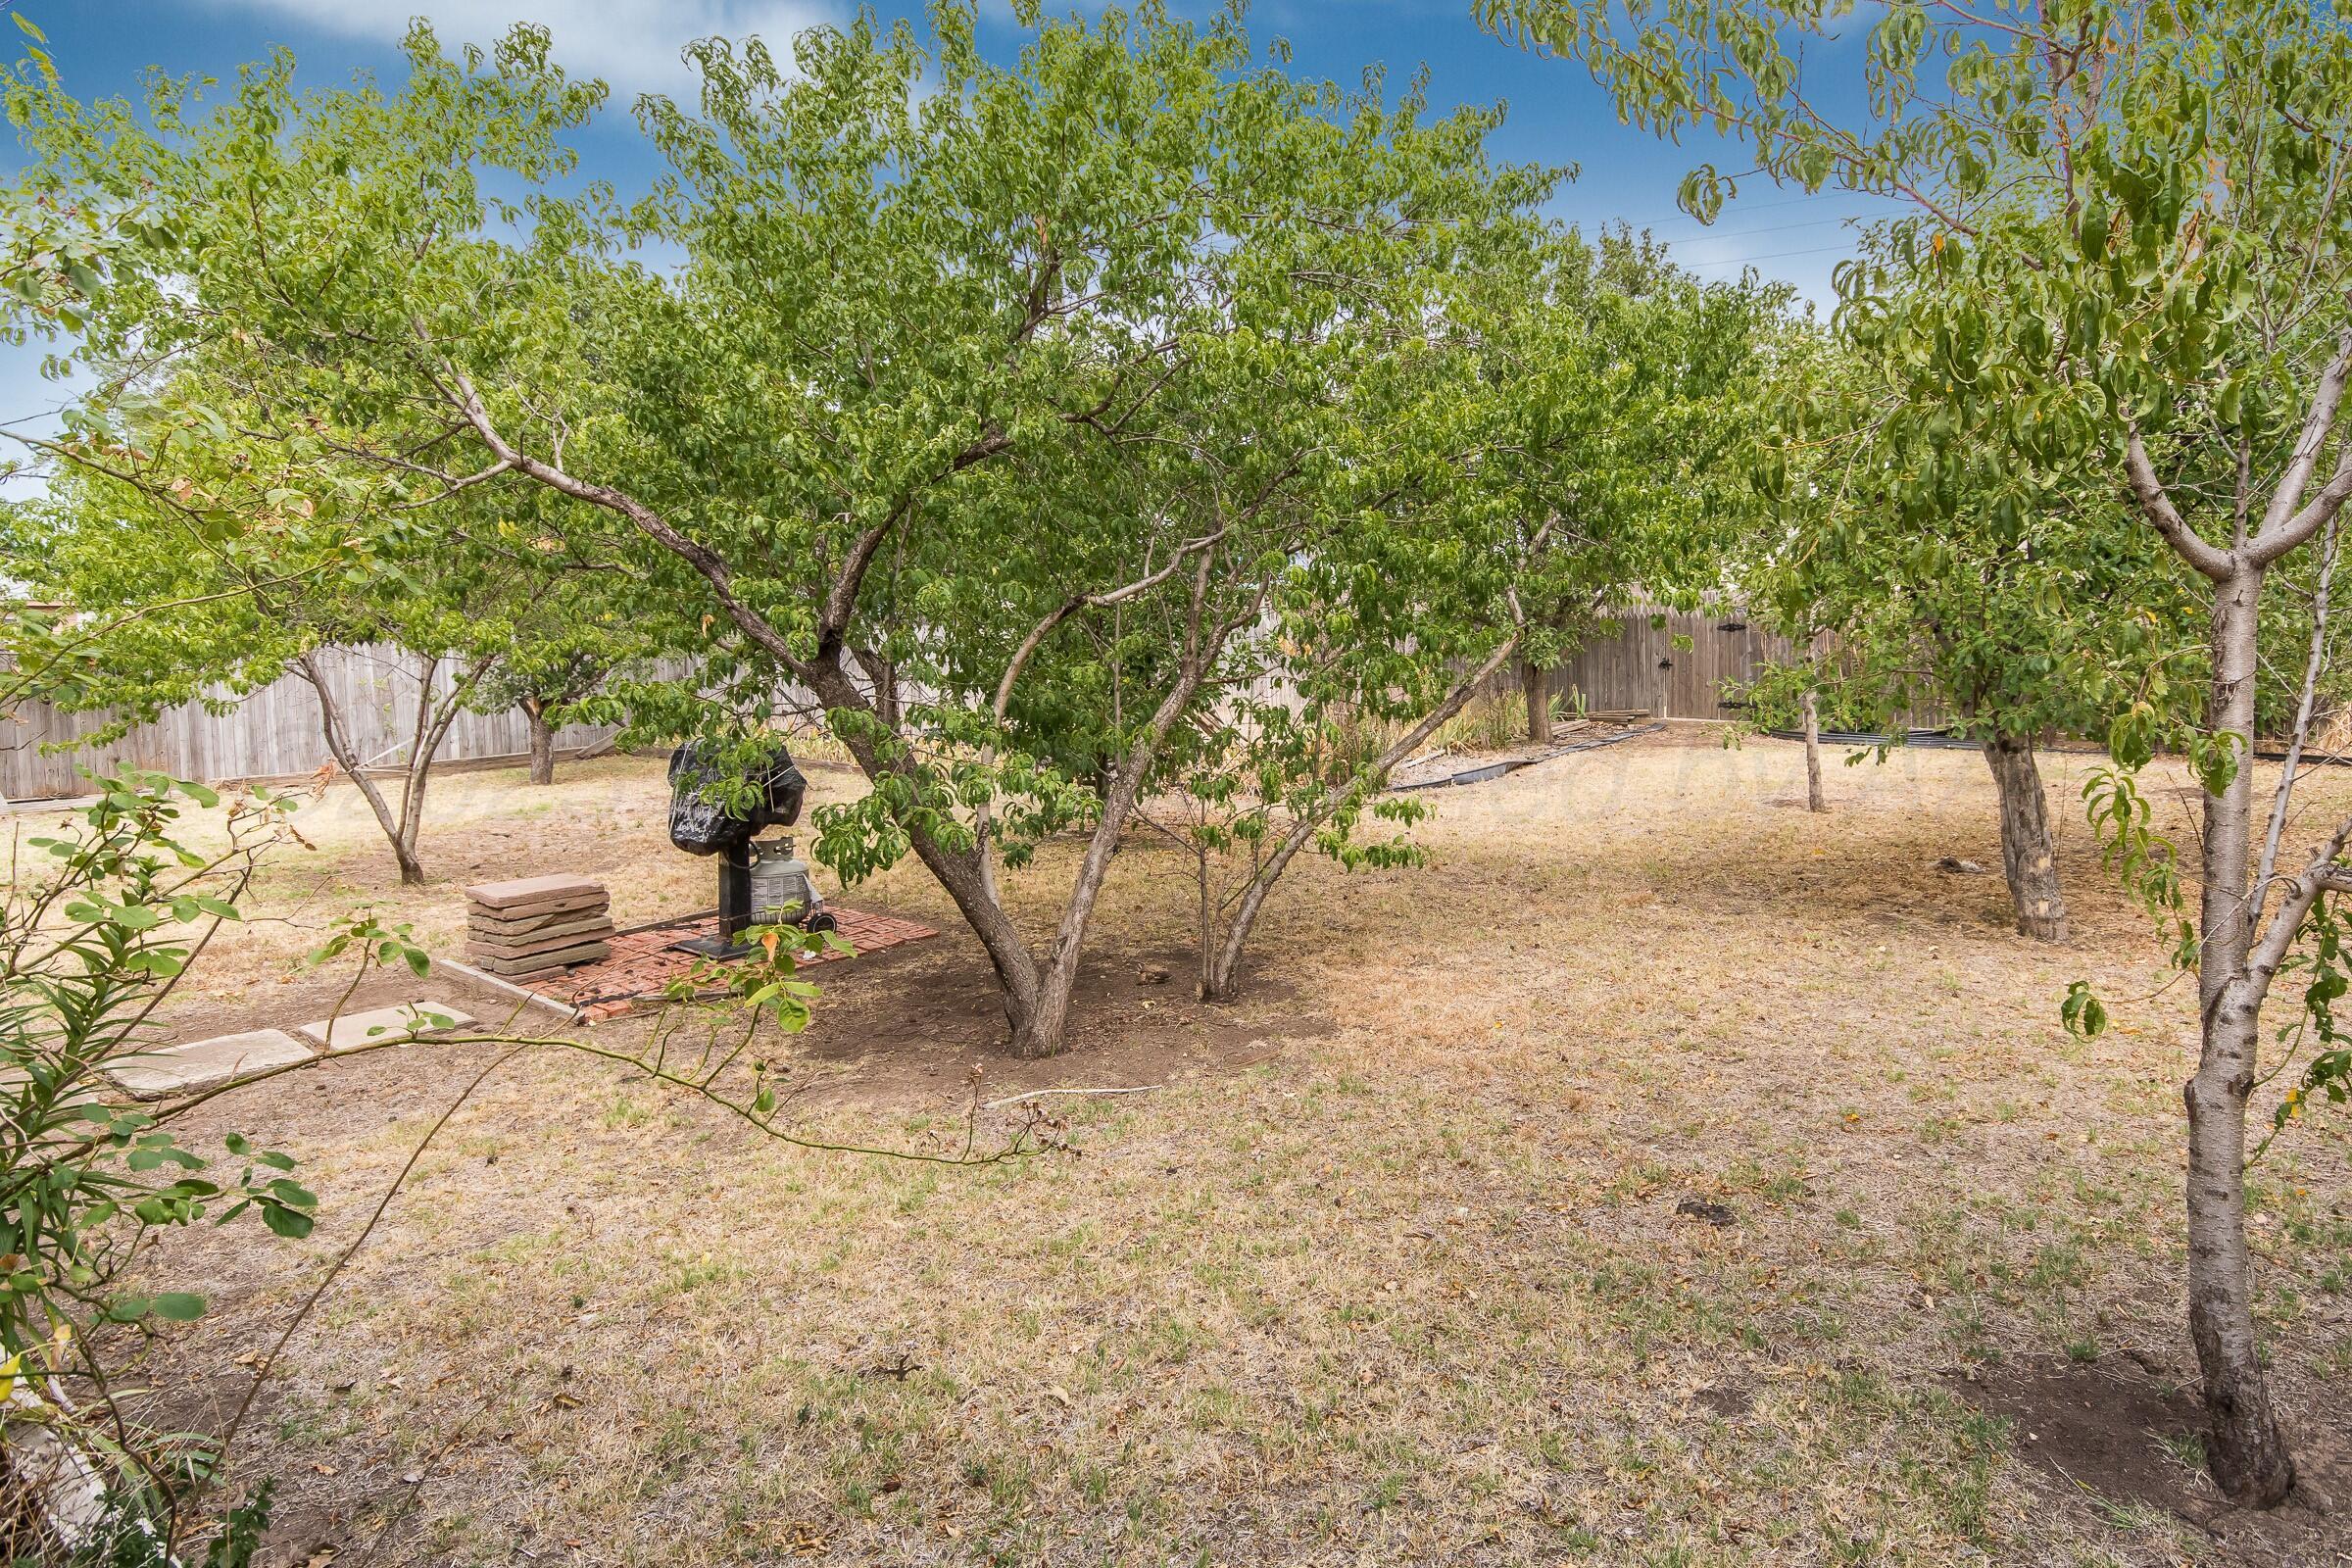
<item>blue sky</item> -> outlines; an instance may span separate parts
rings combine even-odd
[[[1435,106],[1504,101],[1510,114],[1493,146],[1504,159],[1577,164],[1582,172],[1555,202],[1557,216],[1589,225],[1621,220],[1651,229],[1703,276],[1736,276],[1745,264],[1827,304],[1831,270],[1851,248],[1851,216],[1886,210],[1888,203],[1839,194],[1809,196],[1753,181],[1711,228],[1677,214],[1674,193],[1684,172],[1709,158],[1728,171],[1746,167],[1740,151],[1694,137],[1678,148],[1621,125],[1604,94],[1574,65],[1533,57],[1479,30],[1468,0],[1257,0],[1250,13],[1252,41],[1290,40],[1296,72],[1353,82],[1367,65],[1384,64],[1394,92],[1426,65]],[[612,81],[619,105],[643,91],[691,92],[679,47],[699,35],[759,33],[779,43],[803,27],[848,16],[855,0],[12,0],[48,34],[52,56],[70,87],[83,97],[137,93],[147,68],[224,77],[273,45],[291,47],[309,83],[336,84],[365,70],[394,83],[403,72],[396,46],[411,15],[431,18],[446,42],[483,41],[519,20],[550,25],[559,58],[573,70]],[[656,163],[619,108],[580,140],[584,165],[626,189],[644,184]],[[61,390],[37,377],[38,353],[0,350],[0,422],[34,416],[61,401]],[[1834,111],[1859,108],[1860,44],[1857,39],[1819,45],[1808,65],[1818,100]],[[1004,0],[988,0],[986,40],[1001,58],[1016,54],[1022,35]],[[921,0],[876,0],[882,16],[920,15]],[[1205,14],[1214,5],[1177,0],[1175,11]]]

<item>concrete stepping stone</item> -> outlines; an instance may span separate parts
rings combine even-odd
[[[611,945],[603,941],[593,941],[544,952],[518,955],[500,955],[469,947],[468,954],[474,963],[493,974],[512,977],[553,972],[573,966],[602,960],[611,956]]]
[[[601,907],[584,912],[569,910],[511,922],[475,917],[469,920],[467,930],[470,938],[492,941],[571,935],[598,930],[609,932],[612,929],[609,909]]]
[[[568,897],[497,906],[494,910],[482,906],[468,905],[468,923],[487,918],[510,922],[563,915],[584,915],[609,911],[609,900],[604,898],[587,899]]]
[[[604,885],[586,877],[558,873],[468,886],[463,891],[472,903],[491,908],[501,908],[567,897],[575,899],[600,900],[605,896]]]
[[[609,919],[599,918],[549,930],[512,935],[472,932],[468,936],[468,950],[505,956],[514,956],[573,946],[613,936],[614,929]]]
[[[292,1036],[279,1029],[261,1029],[173,1046],[123,1057],[106,1066],[107,1075],[136,1099],[151,1100],[191,1093],[273,1068],[315,1059],[315,1053]]]
[[[604,910],[610,900],[604,885],[589,878],[557,874],[471,886],[465,889],[470,917],[511,921],[553,912]]]
[[[340,1053],[364,1046],[405,1041],[430,1034],[447,1027],[466,1027],[477,1021],[471,1015],[445,1002],[426,1000],[305,1023],[297,1033],[331,1053]],[[447,1019],[445,1024],[427,1018]]]

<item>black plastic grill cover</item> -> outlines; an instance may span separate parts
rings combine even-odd
[[[782,746],[745,781],[758,786],[760,800],[748,816],[732,816],[713,797],[715,787],[731,779],[733,772],[714,760],[715,747],[704,742],[689,742],[673,751],[666,771],[672,791],[669,814],[669,836],[674,846],[692,855],[708,856],[747,844],[763,828],[797,822],[808,783]]]

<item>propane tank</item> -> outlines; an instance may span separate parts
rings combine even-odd
[[[793,837],[784,836],[752,844],[753,858],[750,868],[752,919],[760,924],[790,924],[811,929],[831,929],[831,917],[822,915],[822,901],[812,881],[808,864],[797,857]]]

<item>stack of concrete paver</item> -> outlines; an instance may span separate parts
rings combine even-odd
[[[466,887],[468,906],[468,957],[486,971],[508,977],[533,976],[608,957],[611,950],[607,940],[613,934],[607,891],[602,884],[582,877],[555,874]]]

